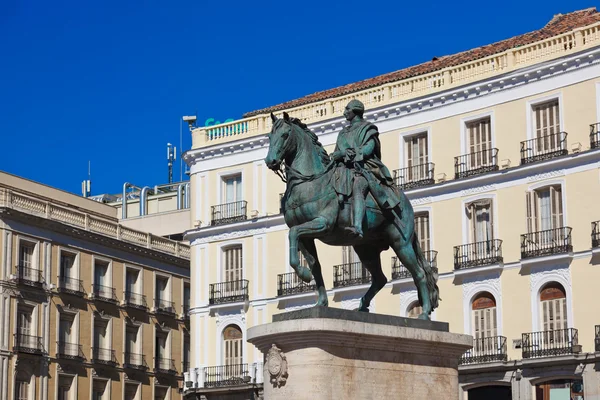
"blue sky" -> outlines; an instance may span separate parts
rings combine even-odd
[[[0,0],[0,132],[2,139],[1,170],[77,193],[91,160],[93,194],[118,192],[125,180],[140,186],[167,183],[166,142],[179,143],[180,116],[196,114],[200,123],[211,117],[223,121],[247,112],[319,91],[410,66],[439,56],[469,49],[540,28],[556,14],[596,6],[595,2],[575,0],[542,0],[493,2],[471,1],[451,2],[347,1],[341,3],[307,0],[301,2],[221,1],[82,1]],[[189,132],[184,128],[183,149],[188,150],[191,144]],[[179,162],[174,177],[179,180]]]

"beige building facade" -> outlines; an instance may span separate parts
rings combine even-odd
[[[5,173],[0,174],[0,318],[4,323],[0,331],[0,400],[49,399],[73,400],[78,399],[110,400],[123,399],[181,399],[183,372],[188,369],[190,340],[188,312],[190,291],[189,272],[190,249],[188,245],[121,225],[114,207],[77,196]]]
[[[192,398],[222,398],[224,391],[247,399],[261,395],[262,357],[244,338],[249,327],[270,322],[272,314],[312,306],[316,300],[313,286],[299,283],[289,266],[288,230],[280,210],[280,198],[286,187],[263,163],[269,145],[270,113],[284,110],[307,123],[329,153],[333,150],[337,135],[346,122],[341,111],[351,98],[361,99],[367,108],[365,117],[379,127],[383,161],[394,173],[396,184],[404,189],[414,207],[419,240],[437,274],[442,302],[431,318],[449,322],[451,331],[474,335],[473,349],[462,357],[460,371],[460,395],[462,399],[517,399],[521,400],[600,399],[600,315],[595,304],[596,283],[600,278],[600,212],[597,199],[600,193],[600,16],[594,8],[554,17],[543,29],[468,52],[442,58],[365,82],[362,90],[338,88],[246,115],[242,120],[207,128],[192,128],[193,149],[184,155],[191,172],[191,215],[193,227],[185,235],[191,246],[191,370],[186,376],[186,393]],[[317,244],[331,307],[355,309],[370,282],[353,250]],[[381,256],[388,283],[373,301],[371,312],[411,317],[418,314],[418,299],[412,279],[389,251]]]

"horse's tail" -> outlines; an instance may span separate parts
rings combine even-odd
[[[437,284],[437,274],[432,270],[430,262],[426,259],[421,249],[416,235],[413,233],[412,242],[412,247],[417,259],[418,264],[424,272],[427,286],[429,294],[432,311],[439,306],[439,290]],[[417,291],[419,295],[419,301],[422,305],[422,301],[420,291]]]

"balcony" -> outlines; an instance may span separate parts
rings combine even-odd
[[[595,149],[600,148],[600,123],[590,124],[590,145],[592,149]]]
[[[37,336],[28,335],[22,334],[14,334],[14,340],[13,351],[16,353],[25,353],[29,354],[42,355],[46,353],[46,352],[43,346],[42,338]]]
[[[306,283],[299,278],[295,271],[290,273],[280,274],[278,276],[278,283],[277,296],[284,296],[303,293],[312,292],[316,291],[316,284],[313,279],[310,283]]]
[[[140,310],[144,310],[144,311],[148,309],[145,295],[140,294],[132,292],[126,291],[124,294],[124,301],[126,306],[132,308]]]
[[[595,350],[596,352],[600,352],[600,325],[596,325],[595,328],[595,341],[594,339],[595,345]]]
[[[524,359],[553,356],[573,354],[581,352],[581,346],[578,345],[578,330],[573,328],[527,333],[522,334],[522,358]]]
[[[248,364],[236,364],[234,365],[226,365],[206,367],[204,370],[205,377],[204,378],[204,384],[206,388],[213,388],[233,386],[248,384],[251,380]]]
[[[463,355],[459,361],[459,365],[464,365],[484,363],[499,361],[507,361],[507,348],[506,337],[502,336],[491,336],[482,338],[474,339],[473,348],[469,350]]]
[[[96,347],[92,347],[92,362],[96,364],[101,364],[105,365],[114,366],[118,365],[118,364],[114,350]]]
[[[365,284],[371,282],[371,275],[363,266],[361,262],[356,262],[352,263],[348,263],[334,266],[334,287],[344,287]]]
[[[189,320],[190,316],[189,314],[190,310],[190,305],[188,304],[183,304],[182,308],[182,312],[184,319]]]
[[[493,148],[491,149],[484,150],[455,157],[455,179],[465,178],[490,172],[499,170],[498,161],[498,149]]]
[[[568,227],[563,227],[530,233],[521,235],[521,258],[523,259],[571,252],[573,250],[572,246],[571,237],[572,228]]]
[[[93,296],[95,300],[116,304],[118,304],[118,300],[116,295],[116,291],[114,288],[97,284],[92,285]]]
[[[126,368],[140,370],[148,370],[148,365],[145,358],[145,355],[137,353],[125,352],[124,357],[123,367]]]
[[[28,286],[41,289],[43,288],[44,282],[42,271],[40,270],[24,266],[25,265],[17,265],[16,268],[16,284],[21,285]]]
[[[551,159],[563,156],[568,155],[567,142],[567,132],[560,132],[520,142],[521,146],[520,152],[521,156],[521,164],[527,164]]]
[[[592,222],[592,231],[591,236],[592,244],[592,248],[596,248],[600,247],[600,221],[594,221],[596,222]]]
[[[68,359],[73,360],[80,361],[84,361],[85,357],[82,349],[82,345],[77,344],[73,343],[58,341],[57,344],[57,349],[56,358]]]
[[[172,359],[160,357],[155,357],[155,367],[154,369],[155,373],[175,375],[177,374],[177,369],[176,371],[174,360]]]
[[[435,183],[434,176],[434,172],[435,164],[430,162],[425,164],[416,165],[396,170],[394,170],[394,183],[402,190],[406,190],[421,187],[432,185]]]
[[[209,289],[210,295],[209,300],[209,304],[212,305],[227,303],[246,301],[249,299],[248,292],[248,288],[249,280],[235,280],[237,281],[232,281],[210,284]]]
[[[60,276],[58,283],[58,291],[61,293],[65,293],[70,294],[81,297],[85,296],[85,291],[83,286],[83,282],[82,280],[66,277]]]
[[[211,206],[211,226],[226,224],[243,221],[247,220],[247,201],[236,201],[238,202],[233,202],[219,205]]]
[[[166,315],[173,316],[176,314],[174,304],[174,302],[165,300],[158,298],[160,299],[155,299],[155,313]]]
[[[396,280],[403,279],[412,278],[412,276],[405,266],[401,264],[397,257],[392,257],[392,280]],[[437,262],[437,256],[438,252],[433,250],[428,251],[423,251],[426,260],[430,263],[432,269],[436,274],[438,273]]]
[[[502,250],[502,240],[494,239],[490,240],[455,246],[454,249],[454,266],[455,270],[459,270],[490,265],[501,263],[503,261]]]

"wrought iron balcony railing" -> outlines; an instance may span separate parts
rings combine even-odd
[[[506,337],[502,336],[492,336],[488,337],[474,339],[473,348],[464,353],[458,363],[462,365],[482,363],[497,361],[507,361],[507,348]]]
[[[595,328],[595,350],[596,352],[600,352],[600,325],[596,325]]]
[[[155,300],[155,312],[157,313],[169,315],[174,315],[176,314],[175,309],[174,302],[159,298]]]
[[[242,221],[245,221],[247,218],[247,201],[238,201],[229,203],[211,206],[211,225],[219,225]]]
[[[41,337],[23,334],[18,333],[14,335],[14,341],[13,350],[14,352],[23,353],[42,355],[46,353],[43,344]]]
[[[92,362],[98,364],[102,364],[114,366],[118,364],[116,357],[115,350],[97,347],[95,345],[92,349]]]
[[[129,307],[142,310],[147,310],[148,306],[147,307],[146,296],[144,295],[128,291],[124,291],[124,298],[125,304]]]
[[[17,265],[16,268],[16,276],[17,284],[30,286],[38,288],[43,288],[44,281],[42,271],[37,269],[32,268],[22,265]]]
[[[83,286],[83,281],[75,278],[60,276],[58,282],[58,291],[62,293],[66,293],[75,295],[80,296],[85,296],[85,290]]]
[[[397,257],[392,257],[392,279],[394,280],[410,278],[413,277],[403,264],[400,263]],[[424,255],[426,259],[430,264],[432,269],[435,273],[438,273],[437,262],[437,256],[438,252],[433,250],[424,251]]]
[[[141,370],[148,370],[148,365],[145,358],[145,355],[143,354],[128,352],[124,352],[124,359],[123,364],[124,368],[136,369]]]
[[[244,301],[249,300],[248,291],[249,280],[236,280],[236,281],[232,281],[210,284],[209,289],[209,304],[213,305],[217,304]]]
[[[456,246],[454,248],[454,267],[456,270],[496,264],[503,262],[502,249],[502,240],[495,239]]]
[[[455,157],[455,179],[464,178],[489,172],[499,170],[498,161],[498,148],[492,148]]]
[[[573,328],[561,329],[556,330],[527,333],[522,334],[522,358],[534,358],[578,353],[582,350],[578,344],[578,330]]]
[[[299,278],[295,272],[280,274],[278,276],[278,281],[277,296],[284,296],[309,292],[314,292],[316,289],[316,284],[313,279],[310,283],[306,283]]]
[[[592,248],[595,248],[600,247],[600,221],[594,221],[596,222],[592,222],[592,231],[591,236],[592,244]]]
[[[59,341],[57,343],[57,351],[56,356],[57,358],[70,359],[84,362],[85,358],[82,347],[83,346],[76,343],[72,343]]]
[[[343,287],[364,284],[371,282],[371,276],[367,269],[363,266],[361,262],[355,262],[353,263],[348,263],[334,266],[334,287]]]
[[[568,154],[567,141],[567,132],[559,132],[520,142],[521,146],[520,152],[521,154],[521,164],[533,163],[534,162],[541,161],[563,156]]]
[[[568,227],[561,227],[552,229],[524,234],[521,235],[521,259],[571,252],[573,250],[571,236],[572,228]]]
[[[232,365],[226,365],[206,367],[204,370],[205,377],[204,378],[205,388],[211,388],[232,386],[236,386],[250,383],[251,379],[249,371],[248,364],[236,364]]]
[[[94,299],[107,302],[114,303],[118,303],[117,295],[116,294],[116,290],[112,287],[105,286],[97,284],[92,284],[92,288]]]
[[[411,166],[396,170],[394,170],[394,183],[402,190],[406,190],[414,188],[427,186],[435,183],[434,174],[435,164],[430,162]]]
[[[176,369],[174,360],[172,359],[160,357],[156,357],[155,360],[155,367],[154,369],[156,373],[169,374],[173,374],[171,375],[177,374],[177,370]]]
[[[600,123],[590,124],[590,145],[592,149],[595,149],[600,148]]]

